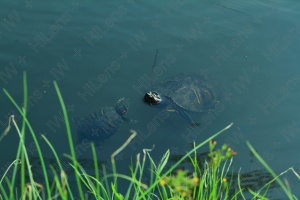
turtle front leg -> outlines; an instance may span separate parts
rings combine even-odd
[[[178,111],[181,116],[188,121],[191,125],[191,126],[195,127],[200,126],[200,123],[194,122],[190,116],[185,110],[179,109]]]

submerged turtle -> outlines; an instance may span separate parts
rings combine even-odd
[[[122,98],[117,101],[116,107],[106,107],[100,109],[88,116],[77,120],[78,133],[79,137],[77,142],[80,143],[84,140],[92,141],[97,143],[102,141],[110,137],[118,131],[123,121],[132,121],[124,116],[128,110],[128,102],[126,98]]]
[[[199,112],[207,111],[213,109],[218,101],[218,97],[214,88],[210,83],[206,81],[204,77],[199,75],[181,75],[161,83],[153,90],[146,93],[144,97],[144,101],[149,104],[154,105],[160,105],[164,108],[172,108],[179,113],[194,126],[200,125],[194,122],[186,111]]]

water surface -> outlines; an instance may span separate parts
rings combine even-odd
[[[278,174],[292,166],[299,172],[299,125],[299,90],[300,78],[298,53],[300,44],[299,3],[292,1],[242,1],[174,1],[141,3],[132,1],[96,2],[98,1],[61,3],[57,1],[47,2],[27,1],[19,3],[4,0],[1,4],[0,25],[0,82],[2,88],[6,88],[20,105],[22,101],[22,73],[26,70],[28,78],[29,109],[28,116],[36,133],[46,135],[60,154],[69,152],[67,138],[61,116],[61,109],[52,82],[57,81],[62,93],[70,115],[85,116],[100,107],[113,106],[118,99],[125,96],[130,99],[129,117],[136,119],[138,123],[124,124],[116,134],[104,142],[98,150],[99,160],[108,165],[111,153],[123,143],[130,134],[129,129],[135,129],[140,133],[130,146],[118,157],[118,161],[123,167],[129,164],[130,158],[155,144],[152,154],[157,161],[168,148],[173,156],[180,156],[190,149],[193,141],[199,143],[233,121],[235,125],[228,131],[217,138],[219,144],[228,143],[238,154],[234,160],[235,172],[241,168],[241,173],[262,172],[252,176],[258,181],[265,170],[251,154],[244,141],[249,140],[260,154]],[[157,121],[160,111],[144,104],[142,100],[152,69],[156,48],[159,52],[156,66],[164,66],[162,72],[156,76],[158,82],[181,73],[205,75],[210,80],[220,86],[223,96],[223,108],[214,113],[192,114],[193,119],[202,123],[200,127],[193,129],[178,115],[171,113],[167,120],[156,123],[154,128],[149,130],[149,123]],[[1,167],[3,172],[14,158],[16,153],[18,137],[14,130],[2,140]],[[8,116],[14,113],[20,125],[20,115],[2,92],[1,95],[0,123],[3,131],[7,125]],[[89,165],[91,156],[90,148],[78,148],[77,156]],[[291,174],[285,175],[296,195],[300,195],[295,188],[299,188],[299,181]],[[45,158],[52,162],[54,156],[40,138]],[[29,153],[33,161],[38,156],[29,137],[28,144]],[[281,191],[275,188],[270,198],[284,199]],[[76,125],[72,123],[73,136],[76,141]],[[121,172],[128,173],[127,168],[120,168]]]

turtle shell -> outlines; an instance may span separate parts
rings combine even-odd
[[[159,83],[158,92],[161,94],[171,98],[174,103],[180,107],[185,109],[189,111],[198,112],[206,111],[214,108],[216,103],[218,102],[218,97],[214,86],[206,80],[203,76],[198,75],[181,75],[165,81],[160,84]]]
[[[78,132],[79,138],[78,142],[80,142],[85,139],[91,141],[101,141],[106,139],[110,137],[118,131],[123,121],[122,117],[116,112],[115,108],[111,107],[107,107],[98,110],[90,115],[84,118],[77,120]]]

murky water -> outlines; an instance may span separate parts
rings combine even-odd
[[[138,130],[138,136],[118,158],[118,162],[124,166],[144,148],[150,148],[155,144],[152,154],[157,161],[168,148],[174,157],[184,154],[190,148],[193,141],[199,143],[233,121],[235,125],[228,131],[217,138],[218,144],[227,143],[238,153],[234,160],[235,170],[247,174],[255,174],[253,184],[262,177],[265,172],[259,163],[250,153],[245,141],[249,141],[276,172],[279,173],[292,166],[299,172],[299,117],[300,59],[298,55],[300,43],[299,4],[291,1],[273,0],[275,1],[202,1],[175,1],[140,3],[134,1],[101,3],[95,1],[66,3],[26,1],[19,3],[2,1],[0,11],[0,78],[1,88],[6,88],[21,106],[22,100],[22,73],[26,70],[28,78],[29,109],[28,116],[36,133],[46,135],[60,154],[69,152],[62,116],[61,108],[52,82],[56,80],[61,90],[70,116],[85,116],[100,107],[114,106],[119,98],[127,96],[130,100],[129,117],[138,121],[137,123],[124,123],[118,132],[98,147],[99,160],[108,165],[111,153],[125,141],[130,134],[129,129]],[[191,117],[202,124],[197,128],[191,128],[177,113],[170,113],[166,120],[161,118],[161,111],[145,104],[142,100],[143,95],[149,85],[156,49],[158,49],[157,65],[163,70],[156,76],[155,83],[180,73],[204,75],[218,86],[223,95],[222,108],[210,113],[192,113]],[[14,130],[1,141],[1,168],[3,172],[14,158],[17,149],[18,137]],[[5,129],[9,116],[14,113],[20,124],[20,115],[2,92],[0,96],[1,105],[0,116],[1,129]],[[90,148],[79,146],[77,150],[77,156],[89,165],[91,155]],[[286,174],[288,180],[296,195],[300,195],[296,190],[299,186],[299,181],[291,174]],[[33,162],[37,156],[30,137],[28,137],[28,149]],[[54,157],[41,138],[45,158],[52,162]],[[282,199],[282,193],[275,189],[272,198]],[[76,141],[76,125],[72,123],[73,136]],[[120,172],[127,173],[127,169],[121,168]]]

